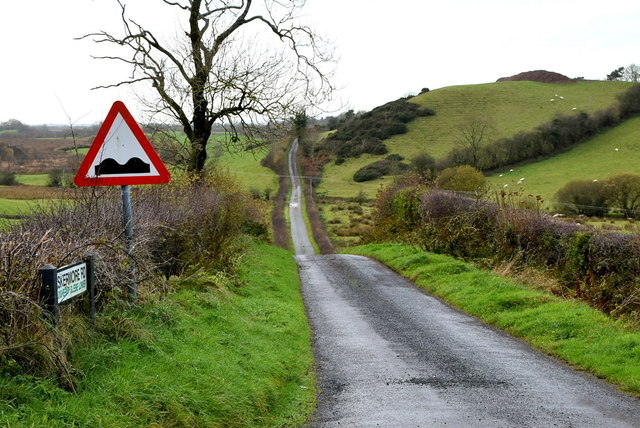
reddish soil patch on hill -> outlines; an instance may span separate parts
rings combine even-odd
[[[498,79],[497,82],[508,81],[533,81],[545,83],[571,83],[576,81],[576,79],[573,79],[566,76],[558,73],[541,70],[536,70],[534,71],[523,72],[513,76],[509,77],[503,77]]]

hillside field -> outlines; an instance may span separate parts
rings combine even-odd
[[[615,103],[617,95],[629,88],[630,82],[579,81],[574,83],[551,84],[528,81],[504,82],[446,87],[421,94],[411,99],[422,107],[432,108],[437,112],[435,116],[417,118],[408,124],[409,132],[384,140],[390,153],[398,153],[408,160],[423,150],[438,159],[444,157],[455,145],[462,125],[472,119],[481,120],[489,125],[491,139],[509,137],[520,131],[529,130],[560,115],[570,115],[579,112],[591,113],[607,108]],[[344,164],[337,166],[332,163],[326,164],[319,190],[330,196],[351,197],[362,191],[369,197],[374,197],[379,188],[393,179],[389,177],[364,183],[353,183],[352,176],[359,168],[383,157],[366,155],[356,159],[348,159]]]
[[[577,147],[569,151],[539,162],[514,167],[512,173],[508,170],[488,177],[489,182],[495,190],[505,189],[506,184],[509,191],[521,191],[526,195],[540,195],[545,201],[545,208],[552,209],[552,200],[555,193],[568,182],[574,180],[602,180],[615,173],[627,172],[640,173],[640,118],[633,118]],[[516,183],[522,178],[526,178],[520,186]]]

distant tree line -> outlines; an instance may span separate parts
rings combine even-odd
[[[606,76],[608,81],[627,81],[636,83],[640,82],[640,66],[632,63],[626,67],[620,67],[614,70]]]
[[[520,132],[511,137],[499,139],[483,146],[479,149],[473,145],[459,146],[455,148],[443,159],[438,164],[438,169],[462,165],[470,165],[484,171],[491,170],[542,157],[546,157],[569,149],[577,144],[585,142],[596,134],[619,124],[625,120],[640,114],[640,84],[636,84],[618,96],[618,101],[616,105],[592,114],[581,112],[574,115],[557,117],[550,121],[537,127],[533,130]]]
[[[604,216],[612,211],[634,219],[640,218],[640,174],[628,173],[619,173],[611,176],[604,180],[575,180],[571,181],[561,188],[555,195],[556,205],[556,210],[561,213],[591,216]]]
[[[4,139],[45,138],[66,138],[72,136],[71,127],[63,125],[27,125],[15,119],[0,123],[0,138]],[[96,135],[100,125],[85,125],[73,128],[73,135],[79,138],[88,137],[92,137]]]

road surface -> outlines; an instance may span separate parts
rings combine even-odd
[[[303,202],[301,181],[296,160],[298,145],[297,138],[293,143],[289,153],[289,170],[291,178],[291,183],[292,187],[291,192],[289,214],[290,221],[295,253],[298,255],[310,255],[314,254],[314,250],[309,238],[303,216],[302,204]]]
[[[306,228],[292,227],[292,232],[308,316],[314,332],[314,349],[319,386],[318,407],[310,427],[548,427],[640,427],[640,401],[622,394],[595,378],[575,371],[563,364],[534,350],[527,345],[452,308],[424,292],[379,263],[361,256],[343,255],[314,255],[308,252]],[[292,199],[291,210],[301,212],[300,201]],[[291,178],[295,190],[296,177]]]

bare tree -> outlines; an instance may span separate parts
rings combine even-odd
[[[640,66],[636,64],[633,63],[624,68],[623,73],[622,71],[623,80],[637,83],[640,82]]]
[[[462,121],[458,128],[458,132],[456,138],[456,144],[466,152],[468,158],[467,163],[476,168],[481,168],[481,155],[485,145],[490,141],[493,128],[490,119],[482,115],[474,114],[468,114]]]
[[[80,38],[89,38],[98,43],[114,44],[124,53],[113,56],[105,55],[94,58],[120,61],[130,65],[132,70],[130,79],[98,87],[105,88],[142,82],[149,82],[155,96],[141,98],[151,113],[168,115],[171,120],[180,124],[189,142],[187,170],[200,173],[203,169],[207,158],[207,147],[214,125],[222,125],[230,137],[229,142],[237,146],[254,146],[256,142],[256,124],[280,122],[295,112],[329,98],[333,89],[330,81],[332,54],[326,43],[309,27],[301,24],[295,14],[304,6],[305,0],[264,0],[257,2],[250,0],[158,0],[159,6],[174,8],[186,18],[182,35],[169,40],[159,37],[146,26],[128,17],[125,2],[118,0],[124,32],[118,35],[105,31],[88,34]]]

